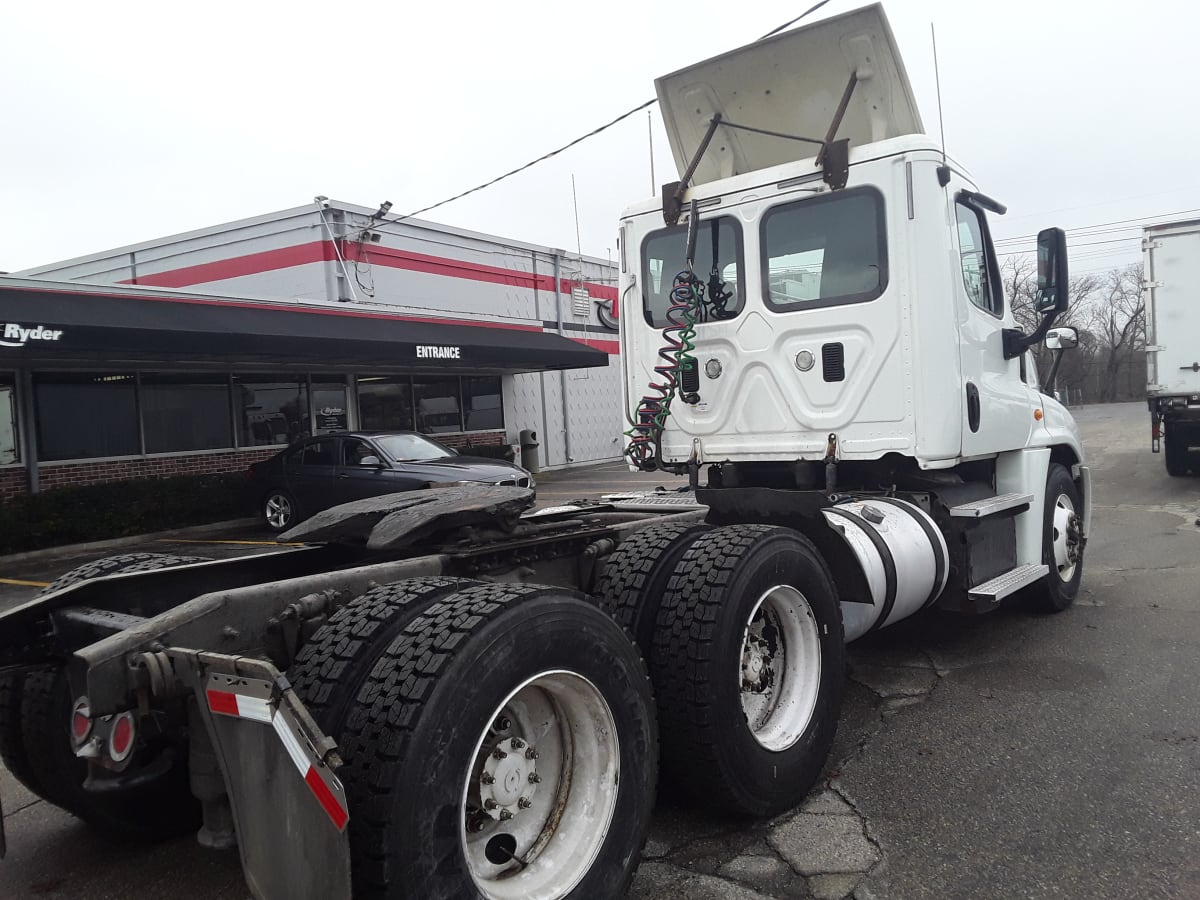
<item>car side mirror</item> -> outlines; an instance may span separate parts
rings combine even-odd
[[[368,455],[361,458],[359,462],[359,466],[364,467],[369,467],[378,468],[382,466],[382,463],[379,457],[374,455]]]
[[[1071,349],[1078,346],[1078,334],[1075,328],[1069,327],[1060,327],[1049,330],[1046,335],[1045,344],[1046,349],[1055,350]]]
[[[1038,279],[1038,290],[1035,308],[1040,314],[1048,314],[1065,312],[1069,306],[1068,287],[1068,272],[1066,238],[1065,232],[1059,228],[1049,228],[1039,232],[1037,241]]]

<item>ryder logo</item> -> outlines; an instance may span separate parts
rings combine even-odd
[[[4,323],[2,327],[0,346],[17,348],[26,346],[30,342],[51,342],[58,341],[61,337],[64,331],[48,329],[43,326],[24,327],[15,323]]]

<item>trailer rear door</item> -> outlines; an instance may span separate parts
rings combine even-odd
[[[1144,242],[1145,277],[1147,284],[1147,359],[1148,393],[1152,395],[1185,395],[1200,394],[1200,220],[1146,228]]]

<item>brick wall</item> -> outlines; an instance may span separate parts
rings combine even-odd
[[[214,453],[114,460],[65,464],[43,463],[39,470],[39,482],[42,490],[115,481],[183,475],[192,475],[242,471],[252,463],[267,458],[277,452],[279,447]],[[465,434],[433,435],[440,443],[461,450],[471,445],[497,445],[505,443],[504,431]],[[28,479],[26,469],[0,469],[0,504],[28,492]]]
[[[17,496],[25,494],[28,488],[27,471],[23,468],[0,470],[0,503],[6,502]]]
[[[446,446],[459,450],[463,450],[472,445],[500,445],[506,443],[504,431],[491,431],[489,432],[475,432],[468,434],[433,434],[429,436]]]

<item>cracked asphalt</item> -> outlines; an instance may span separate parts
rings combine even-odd
[[[879,900],[918,898],[1200,898],[1200,605],[1200,478],[1172,479],[1149,449],[1145,406],[1134,403],[1077,410],[1093,474],[1096,505],[1080,597],[1073,608],[1057,616],[1035,615],[1018,600],[978,619],[939,613],[923,614],[852,645],[846,697],[835,747],[821,780],[802,807],[770,821],[741,821],[661,799],[631,900],[758,900],[792,898]],[[0,769],[10,853],[0,867],[0,897],[238,898],[247,895],[235,855],[203,851],[188,839],[139,850],[111,846],[66,815],[23,794]]]

